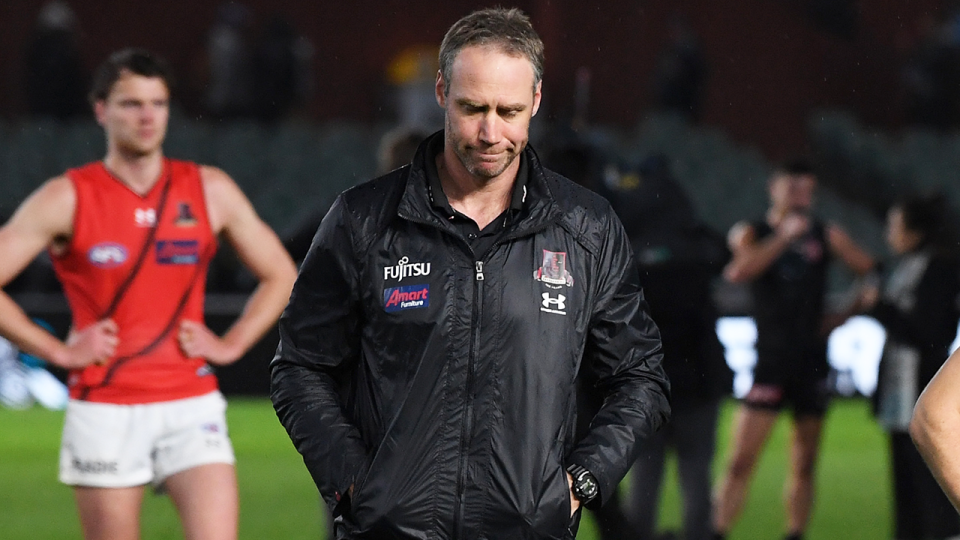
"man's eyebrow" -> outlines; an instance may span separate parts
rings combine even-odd
[[[456,100],[457,105],[468,107],[479,109],[483,109],[488,108],[488,106],[471,100],[466,98],[460,98]]]
[[[466,98],[461,98],[456,100],[456,103],[461,106],[481,110],[488,110],[491,106],[479,103]],[[515,104],[510,104],[500,105],[496,107],[497,110],[503,112],[519,112],[524,110],[528,107],[520,102]]]

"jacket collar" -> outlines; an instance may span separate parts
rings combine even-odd
[[[441,130],[428,137],[419,146],[413,160],[398,208],[398,215],[402,218],[429,224],[445,229],[452,229],[451,225],[434,211],[432,206],[440,204],[450,206],[441,190],[441,202],[431,186],[430,174],[436,175],[434,160],[437,153],[443,149],[444,132]],[[508,226],[514,228],[517,235],[541,227],[558,219],[562,213],[550,187],[550,181],[547,170],[543,168],[535,151],[528,144],[521,156],[521,174],[526,170],[525,181],[518,184],[514,191],[511,208],[518,212],[518,217]],[[428,167],[435,169],[428,173]]]

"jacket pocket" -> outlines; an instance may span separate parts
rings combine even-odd
[[[531,526],[537,538],[549,539],[570,538],[571,527],[576,516],[571,517],[571,496],[565,470],[554,453],[551,453],[545,465],[540,496],[536,509],[535,515],[531,517]]]
[[[365,489],[379,451],[375,451],[357,472],[356,478],[352,495],[350,502],[350,516],[355,523],[363,529],[363,521],[369,521],[369,516],[364,516],[362,521],[360,514],[367,514],[361,510],[365,508],[369,509],[370,505],[363,502],[370,502],[365,500]]]

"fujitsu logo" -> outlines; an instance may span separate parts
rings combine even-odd
[[[384,280],[394,280],[401,281],[406,277],[424,276],[429,275],[431,270],[431,263],[409,263],[409,257],[404,257],[399,260],[397,265],[393,266],[384,267]]]

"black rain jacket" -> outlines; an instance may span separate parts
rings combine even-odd
[[[514,539],[573,538],[579,516],[571,519],[566,467],[576,462],[598,478],[602,500],[609,498],[636,458],[639,443],[669,418],[669,386],[662,369],[659,332],[648,314],[624,229],[604,199],[541,166],[532,148],[523,150],[530,167],[524,210],[480,260],[456,228],[432,211],[423,165],[428,144],[422,144],[412,164],[342,193],[321,223],[280,322],[280,345],[271,366],[272,399],[278,415],[337,520],[337,538],[414,539]],[[580,369],[590,370],[606,400],[583,439],[575,440],[576,378]]]

